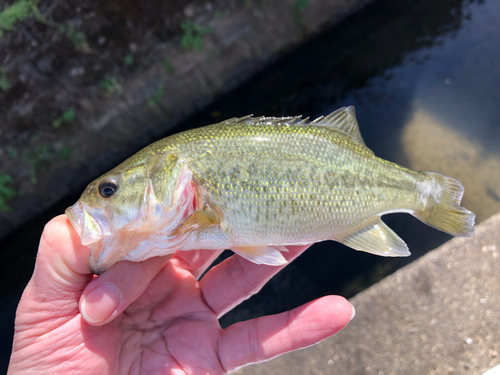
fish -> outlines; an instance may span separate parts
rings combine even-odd
[[[240,117],[175,134],[151,144],[89,184],[78,201],[65,212],[84,245],[90,247],[89,267],[96,274],[100,274],[120,260],[139,262],[149,258],[195,249],[219,250],[228,249],[253,263],[276,266],[288,263],[282,253],[291,245],[302,245],[328,240],[337,241],[353,249],[387,257],[408,256],[410,252],[405,242],[380,219],[383,214],[398,212],[409,213],[426,224],[454,236],[473,236],[475,215],[460,205],[464,190],[460,182],[450,177],[431,171],[416,172],[378,157],[367,147],[361,136],[354,108],[349,105],[312,121],[301,117]]]

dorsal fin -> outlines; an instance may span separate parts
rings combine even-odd
[[[253,117],[250,115],[238,118],[233,118],[223,121],[227,124],[232,124],[245,123],[259,125],[288,125],[319,126],[335,130],[344,133],[360,144],[366,147],[361,135],[357,121],[354,106],[350,106],[346,107],[343,107],[326,116],[321,116],[313,121],[309,121],[309,118],[302,119],[302,116],[284,117]]]
[[[333,112],[325,117],[322,116],[312,121],[312,125],[313,124],[330,128],[340,131],[348,135],[355,140],[361,144],[366,146],[362,138],[357,121],[354,106],[349,106],[347,107],[343,107]]]
[[[227,124],[248,123],[263,125],[273,125],[277,124],[288,125],[298,125],[305,124],[309,123],[309,118],[302,119],[302,116],[282,117],[267,117],[263,116],[259,117],[252,117],[252,115],[248,115],[243,117],[237,118],[233,118],[223,121]]]

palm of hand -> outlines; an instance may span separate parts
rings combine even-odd
[[[173,258],[153,258],[140,263],[120,262],[98,277],[91,275],[88,269],[88,249],[80,245],[78,237],[65,217],[61,215],[46,226],[41,242],[34,274],[23,295],[17,311],[14,345],[9,372],[13,373],[50,371],[54,373],[66,373],[77,370],[86,373],[140,374],[156,373],[177,374],[223,374],[243,365],[263,360],[313,344],[340,331],[350,320],[352,312],[350,304],[342,297],[328,296],[281,314],[259,318],[235,324],[223,330],[218,323],[218,318],[257,291],[282,267],[260,266],[233,255],[212,269],[198,282],[199,277],[220,253],[215,251],[178,252]],[[286,256],[289,260],[296,258],[307,246],[292,248]],[[110,288],[119,294],[109,294]]]
[[[170,262],[148,287],[142,296],[134,302],[120,315],[106,326],[96,327],[86,325],[89,335],[95,334],[92,340],[88,340],[89,350],[92,350],[92,342],[96,343],[95,350],[99,357],[107,357],[109,361],[118,360],[112,365],[108,362],[103,370],[111,367],[111,372],[147,374],[153,372],[157,373],[178,371],[189,373],[198,372],[212,374],[219,374],[225,372],[221,365],[217,350],[223,331],[220,326],[216,315],[204,301],[198,282],[190,272],[175,266]],[[99,349],[107,352],[110,348],[117,348],[109,353],[98,353]]]
[[[176,265],[178,259],[173,259],[160,273],[150,285],[144,294],[137,300],[116,320],[121,332],[121,350],[120,357],[128,360],[130,369],[140,369],[139,373],[147,373],[153,370],[178,370],[190,373],[201,370],[205,373],[216,374],[224,372],[219,359],[218,347],[223,334],[216,315],[204,301],[202,291],[196,279],[192,273]]]

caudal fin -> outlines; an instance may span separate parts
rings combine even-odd
[[[427,176],[426,180],[422,185],[421,197],[426,202],[421,210],[415,211],[414,215],[420,220],[430,226],[455,236],[461,236],[468,237],[474,235],[474,230],[475,214],[460,206],[460,202],[463,196],[464,188],[460,182],[450,177],[433,172],[421,172]]]

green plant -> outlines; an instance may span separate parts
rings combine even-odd
[[[71,158],[72,153],[72,149],[71,146],[67,145],[63,145],[59,153],[59,156],[66,162],[68,162]]]
[[[24,157],[24,161],[29,165],[33,166],[33,170],[30,175],[30,179],[32,183],[37,183],[37,172],[41,172],[45,171],[46,164],[56,157],[57,153],[51,146],[47,145],[41,146],[36,148],[36,149],[25,152]]]
[[[17,150],[14,148],[9,146],[7,149],[7,154],[9,158],[16,158],[18,154]]]
[[[303,19],[303,15],[305,11],[309,5],[309,0],[296,0],[292,7],[293,18],[295,22],[299,24],[301,23]]]
[[[58,118],[53,121],[53,127],[55,128],[59,128],[63,123],[67,123],[72,122],[75,118],[75,112],[73,108],[63,112]]]
[[[66,162],[71,158],[72,149],[69,145],[64,145],[59,151],[51,145],[47,144],[25,152],[23,158],[25,163],[32,166],[33,170],[30,176],[31,183],[37,183],[37,173],[45,171],[47,166],[55,159],[59,158]]]
[[[90,48],[86,39],[86,34],[81,31],[76,31],[73,25],[71,23],[69,26],[59,25],[58,26],[61,32],[63,32],[69,40],[73,43],[76,48],[81,50],[85,52],[90,52]]]
[[[148,103],[151,107],[155,107],[160,101],[164,94],[164,90],[165,86],[163,85],[159,85],[153,94],[149,97],[147,101]]]
[[[2,67],[0,67],[0,89],[1,89],[5,92],[7,92],[10,88],[11,87],[6,73],[4,68]]]
[[[24,160],[27,164],[31,165],[38,171],[45,171],[44,163],[53,159],[57,156],[57,153],[52,146],[48,145],[44,145],[31,150],[27,151],[24,156]]]
[[[44,135],[44,131],[40,130],[36,132],[30,137],[30,138],[32,142],[36,142],[37,141]]]
[[[12,31],[16,22],[21,21],[34,16],[37,18],[43,18],[38,9],[37,4],[39,0],[18,0],[11,5],[7,7],[0,12],[0,37],[2,36],[4,31]]]
[[[122,91],[122,87],[116,78],[112,76],[108,75],[104,78],[104,80],[99,83],[99,86],[106,92],[108,96],[116,92],[120,93]]]
[[[2,173],[0,176],[0,211],[11,212],[13,211],[11,207],[7,204],[7,200],[17,195],[19,193],[10,186],[12,181],[12,177],[6,173]]]
[[[124,61],[125,65],[129,66],[133,64],[134,62],[134,58],[132,54],[130,53],[128,54],[124,57]]]
[[[202,37],[207,34],[212,33],[213,30],[211,28],[195,23],[191,21],[185,21],[180,25],[184,33],[181,39],[181,45],[186,49],[194,48],[199,51],[201,51],[203,47]]]
[[[73,25],[66,26],[49,20],[42,14],[41,14],[37,5],[40,0],[18,0],[10,6],[5,8],[0,14],[0,37],[2,36],[4,31],[12,31],[16,22],[25,20],[25,19],[33,17],[38,21],[48,26],[56,28],[65,35],[76,47],[84,52],[91,52],[91,50],[86,39],[86,35],[81,31],[76,31]]]
[[[214,13],[214,19],[219,19],[223,18],[231,13],[230,12],[230,11],[226,9],[227,10],[216,10]]]
[[[173,66],[173,65],[170,60],[166,59],[162,64],[162,66],[165,71],[168,75],[172,75],[173,74],[175,70]]]

